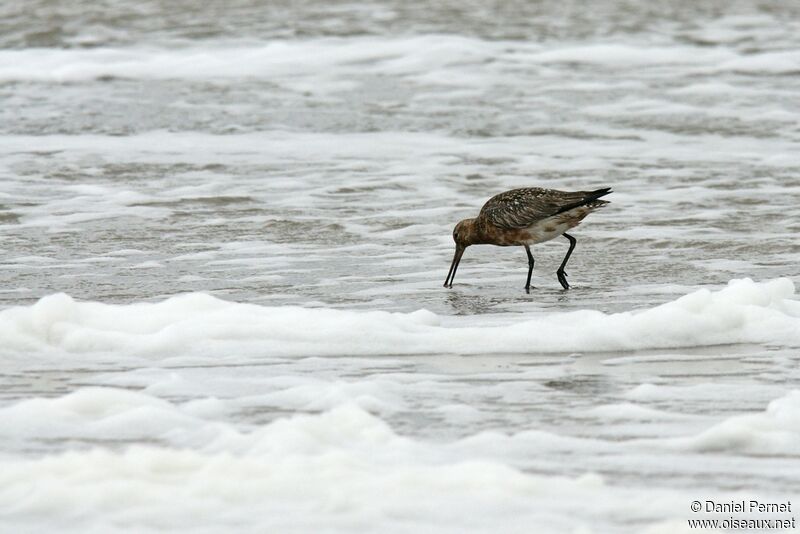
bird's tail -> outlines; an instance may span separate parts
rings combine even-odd
[[[592,191],[584,192],[583,198],[578,201],[569,204],[561,208],[557,213],[562,213],[578,207],[594,203],[599,207],[608,203],[608,201],[598,201],[597,199],[613,192],[609,186]]]
[[[609,186],[604,188],[598,189],[587,193],[587,194],[584,200],[584,204],[589,202],[597,199],[613,192]]]

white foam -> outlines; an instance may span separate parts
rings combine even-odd
[[[137,530],[179,527],[202,533],[236,525],[236,531],[354,531],[408,532],[409,527],[435,532],[528,532],[533,524],[539,532],[569,532],[621,514],[637,499],[634,491],[608,488],[597,475],[567,477],[526,474],[513,467],[469,451],[467,446],[454,447],[399,437],[383,422],[351,404],[321,414],[280,419],[246,434],[228,428],[203,449],[133,446],[117,453],[107,449],[76,451],[35,459],[7,458],[0,459],[0,505],[6,525],[51,525],[58,521],[67,532],[83,532],[89,526]],[[80,397],[65,398],[72,411],[90,417],[105,418],[96,389]],[[661,492],[662,499],[637,511],[652,517],[667,517],[679,501],[673,493]],[[105,391],[105,398],[114,400],[114,393]],[[585,503],[575,511],[574,502]]]
[[[177,444],[184,445],[203,443],[219,434],[221,426],[203,419],[208,415],[218,415],[225,410],[211,399],[176,405],[149,395],[113,388],[87,387],[58,398],[34,398],[0,409],[0,438],[12,443],[19,441],[20,448],[31,439],[64,440],[110,440],[118,441],[159,439],[169,437]]]
[[[618,403],[597,406],[586,410],[586,414],[604,419],[613,421],[640,420],[651,421],[681,419],[692,417],[691,415],[654,409],[631,403]]]
[[[143,46],[127,47],[9,49],[0,51],[0,81],[75,82],[111,77],[129,79],[166,80],[251,79],[268,80],[290,90],[326,93],[352,89],[360,83],[358,77],[366,71],[397,77],[408,77],[427,84],[456,85],[462,88],[484,87],[516,78],[508,72],[521,64],[577,63],[620,69],[663,68],[696,68],[754,73],[791,73],[798,69],[798,55],[794,52],[739,53],[734,48],[689,46],[671,43],[611,42],[600,41],[538,44],[527,41],[495,41],[455,35],[412,35],[399,37],[360,37],[265,41],[209,41],[199,44],[164,47]]]
[[[442,35],[438,36],[413,36],[391,39],[368,37],[340,39],[332,38],[285,41],[277,40],[264,43],[220,42],[206,45],[165,48],[146,47],[77,49],[25,49],[0,51],[0,81],[76,82],[101,78],[206,80],[235,78],[269,80],[297,91],[332,91],[353,88],[355,76],[368,67],[372,70],[394,75],[423,74],[452,67],[463,72],[467,63],[478,66],[502,50],[503,43],[463,37]],[[519,43],[519,47],[530,48],[527,44]],[[484,75],[480,83],[488,81]]]
[[[770,52],[748,55],[729,60],[721,64],[719,68],[721,70],[738,72],[752,74],[764,73],[765,74],[797,74],[800,70],[800,53],[796,51],[782,51],[780,52]]]
[[[592,43],[585,45],[578,45],[553,49],[534,55],[534,59],[543,62],[554,62],[587,63],[601,65],[607,67],[634,67],[678,64],[687,65],[702,63],[711,63],[732,57],[732,52],[725,50],[700,50],[695,47],[665,46],[637,46],[615,43]]]
[[[95,302],[78,302],[63,293],[45,297],[33,305],[11,308],[0,312],[0,329],[5,349],[28,351],[62,350],[74,353],[108,351],[147,354],[206,351],[229,343],[263,356],[362,355],[454,353],[464,354],[614,351],[655,348],[697,347],[722,344],[779,342],[791,345],[800,343],[800,308],[792,282],[786,278],[760,283],[746,279],[731,281],[726,288],[715,291],[702,289],[662,305],[641,311],[610,314],[589,310],[564,313],[540,313],[533,317],[496,326],[481,326],[476,318],[443,318],[423,309],[412,313],[364,312],[291,306],[270,307],[228,302],[200,293],[177,296],[158,303],[112,305]]]
[[[759,455],[779,455],[800,456],[800,390],[793,390],[781,398],[771,401],[763,412],[751,414],[733,416],[692,437],[668,440],[663,444],[698,451],[720,451]]]
[[[688,385],[684,384],[678,385],[673,384],[667,385],[659,385],[648,383],[640,384],[624,394],[625,398],[636,401],[667,401],[673,399],[696,401],[711,400],[720,402],[724,400],[733,398],[742,387],[737,383],[701,382]],[[748,384],[748,394],[750,399],[771,399],[775,391],[775,386],[766,384]]]
[[[437,533],[476,532],[528,532],[532,524],[541,532],[604,532],[622,516],[648,526],[682,516],[698,488],[693,482],[690,490],[609,484],[585,467],[617,465],[659,473],[665,456],[676,450],[705,453],[701,458],[683,457],[680,472],[693,471],[713,461],[715,470],[726,469],[725,459],[708,455],[708,451],[796,454],[800,424],[800,390],[772,402],[764,413],[735,416],[692,437],[647,439],[590,438],[533,429],[510,432],[484,431],[455,440],[431,441],[398,435],[385,421],[344,398],[361,395],[355,382],[337,407],[319,413],[278,418],[259,426],[231,418],[244,399],[197,398],[180,404],[121,389],[88,387],[57,398],[35,398],[0,408],[0,436],[6,448],[0,459],[0,502],[4,523],[15,527],[62,524],[67,532],[84,532],[91,524],[106,531],[126,528],[141,531],[178,526],[198,532],[218,530],[248,518],[244,531],[311,531],[350,532],[354,529],[397,533],[413,528]],[[652,419],[664,422],[674,416],[632,405],[613,406],[581,413],[607,419]],[[37,443],[59,440],[67,452],[31,457]],[[468,420],[475,414],[461,406],[442,406],[443,413]],[[572,467],[570,476],[548,475],[567,458]],[[764,466],[738,466],[743,476]],[[289,392],[296,379],[283,378]],[[529,461],[539,468],[521,470]],[[271,402],[268,395],[256,402]]]

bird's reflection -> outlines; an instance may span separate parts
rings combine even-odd
[[[531,304],[540,309],[560,308],[573,302],[583,292],[573,290],[573,294],[560,288],[540,288],[532,287],[530,294],[525,293],[524,289],[520,289],[518,293],[508,290],[467,287],[445,291],[443,302],[456,315],[469,315],[492,314],[520,311],[519,304]]]
[[[480,314],[495,313],[499,311],[495,308],[504,301],[495,297],[491,297],[483,295],[463,293],[457,290],[450,290],[446,292],[445,301],[456,315],[473,315]]]

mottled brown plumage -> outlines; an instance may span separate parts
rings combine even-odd
[[[524,246],[529,260],[529,270],[525,289],[529,292],[534,261],[529,246],[563,235],[570,241],[570,247],[557,272],[558,279],[564,289],[569,289],[564,268],[575,246],[576,240],[565,231],[577,226],[589,213],[609,203],[599,198],[612,192],[610,187],[589,191],[568,192],[541,188],[522,188],[507,191],[490,198],[484,205],[476,218],[462,220],[455,227],[453,237],[456,244],[456,251],[444,287],[451,287],[460,260],[466,247],[475,244],[491,244],[501,246]]]

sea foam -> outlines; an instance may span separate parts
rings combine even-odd
[[[353,405],[344,405],[323,413],[281,418],[245,434],[218,424],[218,437],[198,450],[171,446],[132,446],[119,451],[95,448],[30,459],[0,458],[0,510],[5,524],[18,528],[63,520],[67,531],[84,533],[89,526],[103,526],[106,532],[125,527],[140,531],[189,527],[194,533],[231,529],[249,531],[406,532],[410,523],[437,532],[495,532],[500,524],[504,532],[528,532],[533,524],[539,532],[566,532],[590,524],[594,517],[615,517],[636,501],[651,515],[665,517],[681,502],[673,492],[660,492],[664,498],[646,502],[633,491],[608,488],[599,476],[590,474],[574,477],[530,474],[468,448],[402,437],[381,420]],[[158,406],[157,411],[171,412],[183,409],[138,395],[110,390],[88,389],[58,400],[24,405],[29,415],[54,408],[96,424],[142,406]],[[99,407],[105,400],[114,403],[112,414]],[[572,503],[575,499],[587,503],[576,511]],[[4,418],[15,410],[0,410]]]
[[[480,317],[444,317],[425,310],[403,313],[278,306],[271,307],[229,302],[201,293],[180,295],[161,302],[120,305],[77,301],[64,293],[47,296],[30,306],[13,307],[0,312],[0,334],[5,349],[24,351],[60,350],[75,353],[108,351],[155,355],[167,353],[205,351],[234,346],[241,352],[273,357],[352,355],[382,355],[594,352],[707,346],[723,344],[780,342],[792,346],[800,343],[800,303],[795,298],[794,284],[786,278],[760,283],[747,279],[734,280],[720,290],[701,289],[653,308],[613,314],[592,310],[558,313],[540,313],[498,325],[482,326]]]
[[[339,39],[274,40],[263,43],[235,41],[217,42],[210,46],[145,47],[77,49],[44,48],[0,51],[0,81],[75,82],[107,78],[204,80],[211,79],[284,79],[309,76],[335,83],[332,88],[348,87],[352,81],[343,85],[348,75],[361,72],[366,67],[387,75],[421,77],[425,80],[452,83],[443,73],[459,73],[459,83],[466,85],[485,85],[492,81],[484,75],[487,70],[504,78],[504,73],[495,64],[517,64],[521,58],[533,64],[568,62],[594,63],[608,67],[625,68],[657,65],[715,65],[722,61],[741,60],[734,52],[675,45],[642,47],[640,43],[613,44],[598,42],[582,45],[547,47],[525,41],[493,41],[453,35],[419,35],[387,39],[370,37]],[[767,61],[765,68],[772,70],[774,61]],[[308,89],[319,90],[319,84],[311,84]],[[751,62],[750,69],[760,66]]]
[[[792,390],[783,397],[771,401],[764,412],[732,416],[693,437],[668,440],[662,443],[669,446],[701,452],[724,451],[754,455],[783,455],[796,457],[800,455],[800,390]]]
[[[73,437],[83,444],[67,452],[32,458],[5,454],[0,461],[0,518],[17,529],[60,520],[68,532],[85,532],[91,525],[110,532],[125,528],[143,531],[190,527],[193,532],[213,532],[235,524],[238,531],[326,531],[406,532],[409,524],[426,525],[426,531],[446,533],[461,532],[529,532],[532,524],[538,532],[592,532],[589,527],[633,511],[643,524],[682,516],[692,496],[679,489],[640,489],[611,484],[591,471],[578,476],[557,476],[523,470],[514,465],[515,451],[537,451],[551,456],[565,449],[584,457],[600,450],[608,462],[618,450],[628,462],[655,448],[668,455],[673,448],[709,451],[699,442],[718,441],[716,450],[743,452],[735,445],[749,435],[752,452],[774,451],[772,433],[781,440],[781,451],[796,454],[800,392],[796,391],[772,402],[764,413],[732,417],[696,436],[663,440],[602,440],[560,436],[534,429],[509,435],[487,431],[454,441],[432,441],[399,435],[387,422],[349,402],[319,413],[281,417],[260,426],[226,424],[193,401],[178,404],[122,389],[83,388],[59,398],[26,400],[0,410],[0,432],[33,440]],[[91,445],[113,436],[116,448],[98,448]],[[146,436],[151,443],[145,446],[126,441]],[[734,426],[737,439],[723,436]],[[740,498],[720,494],[719,499]],[[241,517],[249,518],[243,530]]]

